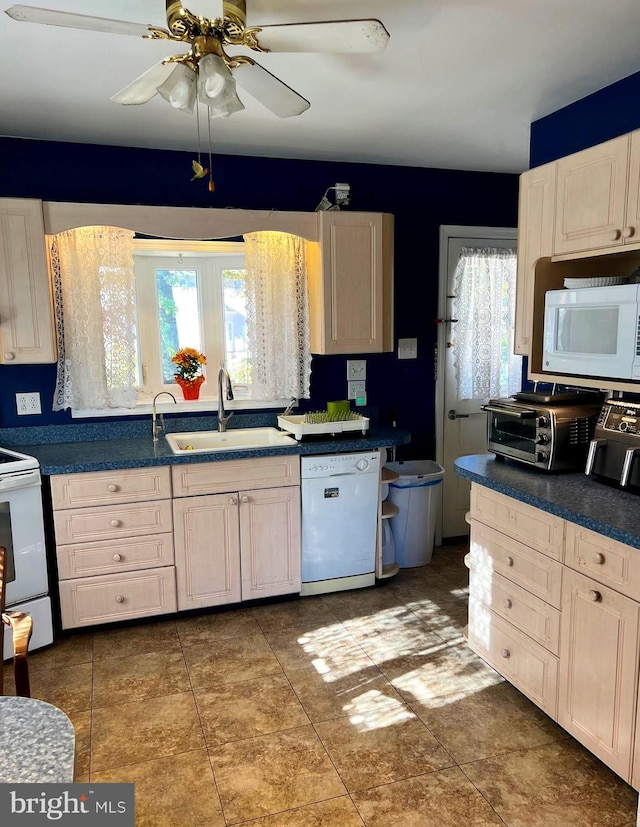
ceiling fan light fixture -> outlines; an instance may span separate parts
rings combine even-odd
[[[192,113],[196,100],[196,73],[190,68],[184,64],[178,63],[167,79],[157,89],[158,93],[174,108]]]
[[[199,101],[209,107],[211,117],[226,117],[235,112],[242,110],[244,106],[237,95],[235,79],[221,57],[214,54],[207,54],[198,61],[198,79],[197,84]]]

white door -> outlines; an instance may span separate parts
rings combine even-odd
[[[469,482],[453,473],[453,461],[462,455],[485,453],[487,444],[486,433],[486,413],[481,410],[482,401],[468,400],[461,401],[458,395],[454,363],[456,324],[451,315],[454,292],[454,277],[463,247],[482,248],[515,249],[516,230],[509,228],[481,228],[441,227],[441,265],[439,310],[442,321],[438,326],[438,363],[436,432],[437,456],[445,471],[443,483],[441,537],[461,536],[468,533],[469,528],[464,519],[469,507]]]

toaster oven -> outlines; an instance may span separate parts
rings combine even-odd
[[[487,413],[487,448],[500,459],[509,458],[537,469],[550,472],[584,470],[589,446],[602,403],[595,399],[587,402],[557,402],[552,399],[544,405],[517,398],[507,398],[490,400],[483,408]]]

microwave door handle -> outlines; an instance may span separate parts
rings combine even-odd
[[[531,419],[536,417],[536,412],[532,410],[520,410],[512,408],[488,405],[485,405],[480,408],[484,411],[488,411],[502,414],[516,418],[523,419]]]
[[[626,450],[620,480],[620,486],[625,487],[627,486],[633,465],[634,460],[640,453],[640,448],[630,448]]]
[[[593,468],[597,454],[600,448],[606,447],[607,439],[594,439],[590,441],[588,453],[585,470],[585,475],[589,476],[592,474]]]

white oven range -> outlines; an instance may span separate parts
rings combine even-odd
[[[8,571],[6,589],[6,609],[26,612],[33,617],[33,633],[29,647],[30,651],[52,643],[53,639],[51,604],[49,596],[41,489],[41,479],[38,461],[34,458],[9,449],[0,448],[0,544],[7,549]],[[3,659],[10,659],[13,654],[11,635],[4,632]]]

